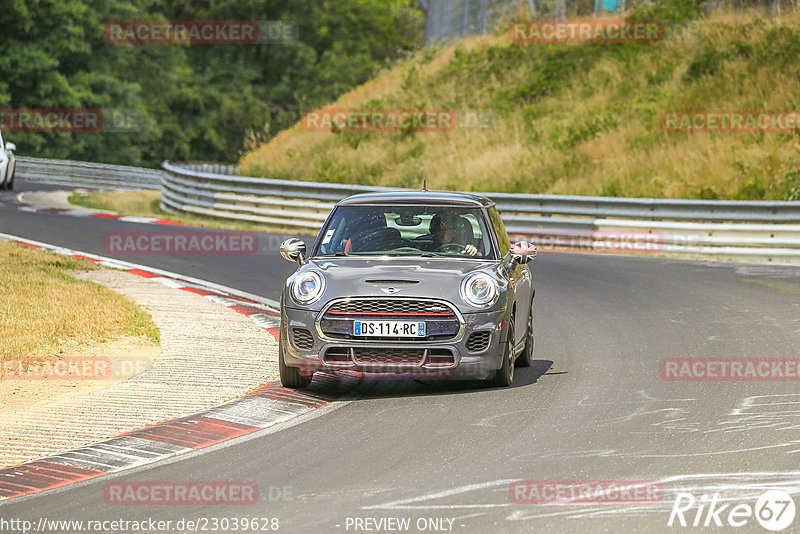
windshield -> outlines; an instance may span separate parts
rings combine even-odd
[[[496,259],[482,209],[478,208],[469,208],[446,206],[405,206],[341,206],[337,208],[324,232],[314,255],[348,255],[359,256],[380,255],[403,256],[457,257],[483,259]]]

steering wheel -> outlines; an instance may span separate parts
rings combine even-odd
[[[454,242],[448,242],[450,243],[445,243],[437,247],[437,251],[446,252],[462,252],[465,248],[463,244],[458,243]]]

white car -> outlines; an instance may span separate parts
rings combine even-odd
[[[0,132],[0,190],[13,190],[13,186],[15,170],[15,157],[13,153],[16,149],[16,146],[12,143],[5,143],[2,137],[2,132]]]

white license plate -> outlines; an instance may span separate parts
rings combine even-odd
[[[390,321],[354,321],[353,336],[381,336],[404,337],[426,337],[426,322]]]

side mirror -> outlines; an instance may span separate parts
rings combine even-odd
[[[526,264],[534,259],[537,253],[537,249],[535,245],[526,241],[519,241],[512,245],[510,250],[515,260],[520,264]]]
[[[16,145],[13,143],[8,142],[8,143],[5,144],[5,147],[7,151],[15,151],[16,149]]]
[[[289,261],[293,261],[302,264],[306,263],[306,246],[304,242],[297,238],[289,238],[280,245],[280,253],[283,258]]]

